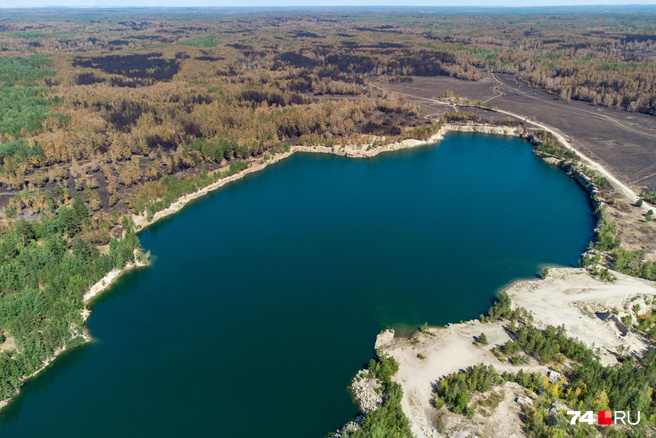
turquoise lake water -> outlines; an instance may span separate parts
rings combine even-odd
[[[375,335],[386,327],[413,328],[425,322],[436,325],[474,318],[486,310],[501,287],[518,278],[535,278],[545,264],[574,266],[593,236],[594,218],[586,192],[562,171],[537,160],[527,142],[514,138],[454,133],[437,145],[380,155],[374,159],[358,160],[319,154],[296,155],[194,202],[177,214],[140,233],[141,243],[154,255],[151,267],[128,273],[94,303],[88,327],[96,342],[63,354],[50,368],[26,384],[19,397],[0,414],[0,437],[141,437],[249,437],[322,438],[358,413],[346,387],[355,373],[372,357]]]

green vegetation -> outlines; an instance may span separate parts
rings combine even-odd
[[[463,372],[452,374],[441,380],[438,385],[438,390],[435,396],[435,405],[440,406],[443,402],[450,407],[454,413],[468,413],[468,405],[469,399],[473,391],[485,392],[489,391],[492,387],[499,384],[500,378],[493,366],[479,365],[468,368]],[[471,410],[471,415],[473,415],[473,410]]]
[[[405,438],[412,438],[412,434],[409,423],[401,408],[402,390],[400,385],[394,382],[389,382],[385,387],[386,399],[383,405],[374,411],[369,412],[364,419],[359,429],[352,433],[344,433],[343,438],[370,438],[374,437]]]
[[[558,146],[554,146],[551,142],[546,144],[538,144],[534,146],[534,149],[539,152],[554,156],[561,159],[573,160],[577,157],[572,151]]]
[[[182,178],[178,178],[166,176],[159,180],[145,183],[136,194],[132,203],[135,212],[140,213],[146,209],[148,220],[151,220],[154,214],[169,207],[173,202],[182,196],[197,191],[222,178],[233,175],[242,171],[248,167],[243,161],[232,161],[228,169],[222,172],[217,172],[210,174],[203,171],[196,177]]]
[[[566,358],[580,362],[596,359],[594,353],[590,350],[580,341],[567,337],[563,327],[556,328],[550,325],[543,331],[529,325],[530,326],[521,326],[516,333],[516,341],[510,341],[516,343],[518,350],[523,350],[540,362],[544,364],[555,363],[563,363]]]
[[[479,80],[489,71],[512,74],[525,84],[548,91],[565,101],[575,99],[624,110],[656,114],[656,66],[647,54],[652,53],[651,22],[637,12],[575,15],[581,26],[572,26],[571,15],[559,12],[546,18],[540,13],[424,13],[381,10],[366,14],[356,11],[329,12],[255,11],[225,15],[216,11],[160,13],[155,19],[140,9],[116,16],[103,11],[96,14],[74,14],[67,20],[55,14],[47,17],[37,11],[9,13],[13,28],[0,35],[5,52],[22,56],[0,58],[0,130],[1,156],[0,183],[12,189],[47,186],[56,167],[64,168],[60,180],[83,189],[87,170],[101,167],[105,178],[95,178],[103,199],[98,211],[127,211],[136,189],[165,175],[181,179],[197,175],[203,166],[211,170],[224,160],[256,161],[284,146],[297,145],[384,144],[409,138],[429,139],[445,120],[456,123],[483,122],[493,125],[526,126],[520,120],[485,118],[465,111],[449,113],[436,125],[422,116],[420,106],[395,93],[379,94],[367,85],[368,78],[390,83],[411,83],[414,76],[447,76],[465,80]],[[573,161],[573,152],[558,147],[554,137],[537,132],[536,150]],[[466,105],[492,107],[492,102],[471,101],[446,90],[443,96]],[[148,159],[148,175],[141,175],[129,161]],[[607,183],[603,177],[590,174],[601,188]]]
[[[42,122],[50,113],[49,107],[52,101],[46,98],[44,90],[36,87],[21,88],[17,87],[0,85],[0,133],[17,137],[37,132],[42,129]]]
[[[56,73],[49,68],[51,63],[47,56],[39,55],[34,55],[29,57],[12,57],[0,58],[0,81],[3,86],[10,87],[18,86],[29,87],[35,87],[39,81]]]
[[[516,319],[519,309],[513,312],[511,308],[511,300],[506,292],[501,292],[498,299],[494,303],[488,311],[488,316],[480,315],[479,319],[483,322],[490,322],[502,319],[513,317],[513,319]]]
[[[644,334],[645,336],[653,341],[656,340],[656,309],[651,308],[651,310],[637,317],[637,324],[635,330]]]
[[[49,76],[54,75],[54,71],[47,68],[50,64],[48,57],[36,55],[29,57],[0,58],[0,134],[8,135],[15,138],[40,131],[42,127],[42,121],[50,115],[50,104],[59,102],[57,98],[50,100],[45,97],[45,90],[37,85],[39,81]],[[5,147],[2,156],[7,156]]]
[[[382,389],[385,395],[385,400],[382,406],[366,415],[359,429],[351,433],[345,433],[342,437],[349,438],[370,438],[374,437],[405,438],[412,438],[412,434],[409,423],[401,408],[402,390],[400,385],[391,381],[391,377],[398,371],[398,363],[393,358],[377,352],[377,359],[372,359],[369,364],[369,376],[378,378],[382,384]]]
[[[495,386],[514,381],[524,387],[534,400],[532,405],[523,405],[523,417],[529,436],[537,437],[592,436],[600,432],[603,436],[624,437],[643,436],[654,423],[656,404],[653,398],[653,392],[656,385],[656,351],[649,351],[641,358],[627,357],[615,366],[603,366],[597,354],[588,348],[580,341],[567,337],[564,329],[548,326],[544,331],[530,325],[522,325],[517,331],[515,341],[511,340],[500,349],[506,354],[516,355],[513,364],[522,364],[528,362],[528,356],[518,353],[522,351],[544,364],[555,363],[568,363],[562,371],[564,379],[551,382],[543,374],[523,372],[498,374],[493,366],[479,365],[448,376],[439,382],[434,401],[437,410],[446,405],[455,413],[462,413],[472,418],[476,408],[468,403],[474,392],[485,393]],[[633,429],[594,428],[585,424],[570,425],[566,410],[610,410],[641,411],[641,424]],[[640,318],[639,328],[649,328],[656,333],[656,316],[649,313]],[[558,406],[555,415],[549,413],[553,406]]]
[[[69,206],[64,205],[43,215],[40,221],[17,220],[11,229],[5,230],[0,234],[0,332],[6,332],[16,340],[18,351],[6,350],[0,354],[0,399],[8,398],[18,391],[24,377],[33,373],[60,348],[80,345],[79,335],[84,331],[81,313],[84,307],[82,297],[85,291],[112,269],[121,268],[135,258],[135,250],[139,248],[139,242],[130,219],[126,217],[123,222],[125,236],[122,240],[111,239],[108,252],[101,254],[95,245],[85,240],[91,230],[102,228],[92,224],[88,208],[78,196]]]
[[[192,39],[180,42],[181,45],[195,46],[206,47],[204,48],[214,47],[218,46],[219,42],[219,37],[216,35],[206,35],[198,37]]]
[[[575,17],[561,14],[495,14],[491,15],[339,12],[339,19],[326,19],[332,12],[235,14],[225,21],[207,12],[184,15],[166,13],[140,21],[146,12],[134,10],[131,19],[93,13],[102,26],[89,23],[89,16],[68,20],[17,11],[10,17],[15,30],[0,36],[7,52],[37,55],[0,58],[0,183],[11,189],[24,189],[4,208],[9,225],[0,231],[0,337],[5,331],[17,342],[18,350],[0,354],[0,398],[15,393],[24,375],[29,375],[58,349],[83,343],[82,293],[111,268],[119,268],[132,259],[139,242],[129,221],[123,224],[124,240],[111,239],[109,230],[119,224],[107,214],[111,206],[116,211],[146,212],[148,220],[182,196],[247,168],[246,160],[268,160],[272,154],[292,144],[324,145],[328,148],[347,143],[379,145],[405,138],[429,139],[446,121],[456,123],[482,122],[475,113],[449,112],[434,125],[422,118],[419,107],[392,93],[381,98],[367,86],[365,78],[370,75],[391,82],[412,82],[412,76],[448,76],[466,80],[482,79],[487,69],[513,74],[526,85],[541,88],[565,101],[574,99],[623,110],[656,115],[656,63],[646,55],[654,52],[653,16],[633,13],[579,14]],[[654,415],[650,390],[655,378],[651,359],[626,360],[618,370],[602,368],[594,354],[566,336],[562,328],[515,327],[522,310],[512,311],[509,297],[503,292],[482,321],[510,320],[515,339],[494,350],[499,357],[521,366],[531,357],[543,363],[563,363],[568,359],[587,369],[571,371],[567,399],[570,404],[603,406],[604,397],[621,406],[640,407]],[[436,401],[471,416],[470,394],[512,378],[535,391],[545,390],[545,400],[563,395],[536,377],[523,374],[498,376],[492,368],[472,368],[448,383]],[[411,436],[400,407],[401,388],[389,380],[399,366],[391,359],[380,357],[370,364],[370,372],[382,380],[388,398],[382,408],[369,414],[355,436]],[[617,226],[602,210],[595,254],[582,257],[581,265],[595,267],[610,260],[613,269],[652,280],[656,279],[656,264],[646,261],[644,252],[623,250]],[[525,418],[533,436],[558,435],[563,417],[549,418],[541,401]],[[535,151],[576,162],[575,153],[560,147],[553,135],[543,131],[534,134]],[[609,183],[604,177],[585,167],[581,170],[602,190]],[[656,318],[650,313],[638,321],[639,329],[652,334]],[[521,126],[521,121],[489,119],[486,124]],[[67,187],[75,187],[81,195],[69,203]],[[656,193],[645,191],[641,198],[656,204]],[[602,279],[613,280],[607,268],[598,271]],[[109,205],[102,206],[99,193],[108,193]],[[450,92],[443,96],[471,105]],[[99,251],[95,244],[108,244],[109,252]],[[230,168],[207,173],[226,162]],[[477,342],[488,343],[483,332]],[[474,106],[492,107],[478,100]],[[104,214],[90,214],[105,206]],[[53,112],[55,104],[65,115]],[[144,172],[139,165],[148,159]],[[101,169],[103,177],[92,176]]]
[[[612,264],[612,268],[617,271],[633,276],[643,278],[650,280],[656,280],[656,263],[652,261],[645,261],[645,252],[642,250],[627,250],[623,248],[616,248],[611,252]]]
[[[591,179],[596,186],[601,189],[608,187],[609,183],[607,179],[599,174],[597,171],[591,169],[584,165],[581,170],[587,177]]]
[[[533,147],[536,151],[541,152],[545,154],[552,155],[563,160],[572,160],[576,158],[576,154],[568,149],[565,149],[558,146],[554,146],[551,144],[538,144]]]
[[[616,223],[606,216],[605,211],[601,211],[601,215],[600,224],[596,233],[596,241],[595,248],[601,251],[606,251],[613,250],[620,247],[621,243],[621,237],[616,233],[617,229]]]
[[[646,200],[652,204],[656,204],[656,192],[652,191],[643,190],[640,195],[642,199],[640,199],[641,202],[643,198],[645,200]],[[642,204],[643,203],[639,204],[642,205]]]

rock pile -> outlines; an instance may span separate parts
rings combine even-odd
[[[359,429],[362,422],[366,414],[360,414],[354,420],[347,423],[344,427],[328,437],[329,438],[340,438],[346,435],[346,434],[350,434],[354,432]]]
[[[341,429],[329,436],[329,438],[340,438],[347,433],[351,433],[358,429],[368,412],[375,410],[382,405],[384,400],[383,396],[380,392],[381,384],[378,379],[370,378],[367,370],[360,370],[353,379],[351,386],[352,393],[363,413],[359,415],[352,421],[348,423]]]
[[[377,379],[368,377],[368,371],[362,370],[357,373],[352,382],[351,387],[352,392],[357,401],[362,412],[366,414],[368,412],[376,409],[383,403],[383,397],[380,392],[381,384]]]

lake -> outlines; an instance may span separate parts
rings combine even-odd
[[[537,159],[526,140],[475,134],[450,134],[441,144],[382,154],[372,159],[353,159],[321,154],[297,154],[200,199],[139,234],[143,247],[153,253],[153,266],[128,273],[94,303],[88,327],[96,341],[60,356],[45,372],[28,382],[14,401],[0,413],[0,437],[250,437],[321,438],[358,414],[347,388],[353,375],[371,358],[376,334],[389,326],[406,333],[422,324],[439,325],[478,317],[506,284],[519,278],[535,278],[545,265],[574,266],[592,238],[595,219],[585,191],[562,171]]]

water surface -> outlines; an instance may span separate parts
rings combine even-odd
[[[129,273],[97,300],[87,326],[97,341],[63,355],[48,370],[26,384],[19,398],[0,414],[0,437],[252,437],[319,438],[342,425],[358,412],[346,388],[352,376],[371,356],[376,333],[388,326],[414,327],[425,322],[436,325],[470,319],[485,311],[498,290],[513,279],[534,277],[544,264],[574,265],[592,237],[594,221],[586,194],[567,174],[536,159],[527,143],[519,139],[455,133],[436,146],[385,154],[374,159],[356,160],[320,154],[297,155],[217,191],[141,233],[142,244],[155,255],[153,266]]]

